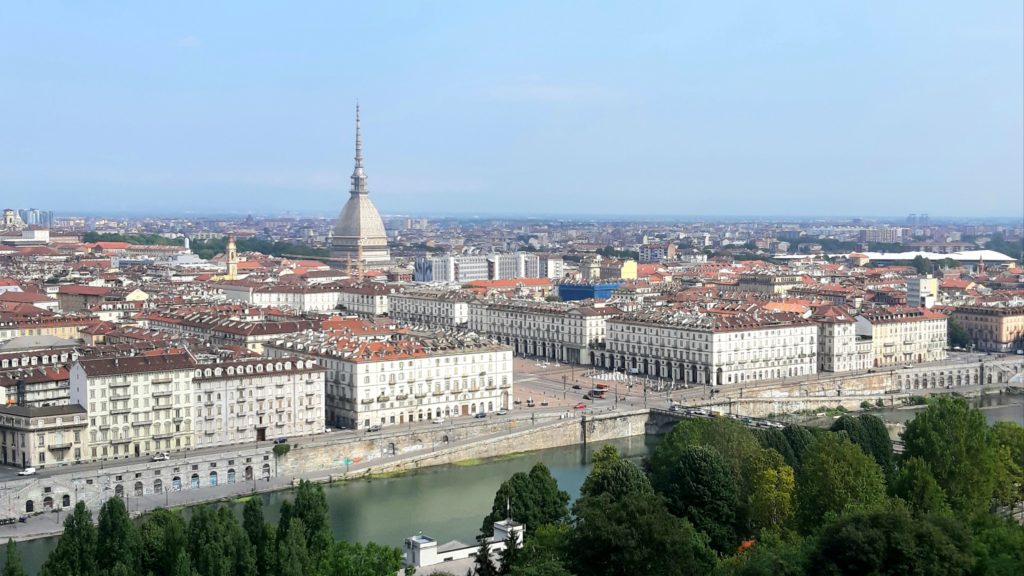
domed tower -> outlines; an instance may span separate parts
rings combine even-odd
[[[332,256],[337,259],[351,259],[362,265],[373,266],[386,265],[390,263],[390,255],[385,228],[378,212],[368,195],[367,179],[363,165],[359,109],[357,104],[356,111],[355,167],[351,179],[350,197],[337,218],[330,239]]]

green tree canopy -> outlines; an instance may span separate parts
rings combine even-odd
[[[887,477],[893,473],[893,453],[892,442],[884,423],[880,418],[869,414],[863,414],[858,416],[844,415],[833,423],[831,431],[846,433],[850,440],[877,462]]]
[[[654,493],[649,480],[642,470],[631,462],[620,458],[615,448],[611,446],[605,446],[595,455],[593,468],[581,487],[581,496],[593,496],[603,493],[610,493],[614,496],[618,497],[631,493]]]
[[[402,551],[395,547],[384,546],[371,542],[366,545],[341,541],[336,541],[328,550],[321,564],[320,573],[324,576],[371,576],[396,574],[404,565],[404,557]]]
[[[736,531],[736,512],[738,501],[736,483],[722,456],[715,448],[708,446],[688,446],[682,450],[674,467],[663,475],[661,493],[667,502],[668,510],[675,515],[690,521],[695,528],[708,536],[711,547],[721,552],[734,550],[738,542]]]
[[[955,512],[971,514],[987,511],[997,488],[996,484],[999,461],[998,453],[988,439],[988,428],[984,417],[979,410],[970,407],[964,400],[945,397],[938,397],[929,402],[928,407],[907,424],[903,434],[905,458],[917,457],[927,463],[932,474],[947,496],[949,504]]]
[[[810,563],[818,574],[859,576],[867,574],[899,576],[913,574],[936,576],[970,575],[975,561],[971,553],[971,535],[966,529],[948,517],[924,517],[912,518],[907,512],[897,510],[861,512],[843,518],[825,528],[811,554]]]
[[[709,573],[715,565],[715,554],[707,547],[705,539],[685,520],[671,515],[657,496],[632,494],[616,500],[609,493],[593,497],[580,498],[576,506],[576,519],[571,541],[574,572],[591,576],[630,576],[641,574],[648,576],[678,576]]]
[[[547,524],[555,524],[567,520],[569,513],[568,504],[570,497],[568,493],[559,489],[557,482],[543,463],[536,463],[528,473],[516,473],[501,485],[496,493],[490,513],[484,518],[480,532],[484,534],[490,534],[493,522],[506,519],[510,507],[512,517],[515,521],[526,524],[528,536],[532,530]]]
[[[130,518],[123,499],[116,496],[107,500],[100,508],[97,532],[97,551],[96,555],[97,567],[100,572],[112,572],[118,564],[128,569],[130,573],[138,573],[141,569],[140,542],[138,532]]]
[[[790,526],[795,515],[795,475],[793,469],[788,466],[782,466],[778,468],[766,468],[760,471],[755,479],[755,489],[751,497],[751,522],[760,530],[780,530]]]
[[[58,540],[56,548],[48,556],[41,569],[40,576],[92,576],[96,574],[96,564],[97,536],[91,513],[82,501],[78,501],[72,513],[65,518],[63,535]]]
[[[27,576],[22,564],[21,557],[16,544],[13,539],[9,539],[6,546],[4,567],[2,572],[2,576]]]
[[[333,541],[333,537],[328,522],[328,508],[322,486],[302,479],[296,492],[292,513],[294,518],[302,519],[307,549],[314,566],[318,565],[320,560]]]
[[[805,456],[802,467],[797,475],[797,512],[799,524],[803,531],[810,532],[832,518],[850,510],[871,509],[881,506],[886,500],[885,485],[881,469],[874,460],[843,435],[829,434],[817,440]]]
[[[151,574],[155,576],[172,576],[179,554],[187,548],[187,528],[186,524],[180,515],[165,509],[157,509],[144,517],[138,527],[140,544],[141,561],[141,569],[143,574]]]
[[[925,461],[917,457],[911,457],[906,459],[901,463],[899,472],[895,476],[891,485],[891,494],[906,502],[915,514],[948,514],[950,510],[945,494],[936,481]]]

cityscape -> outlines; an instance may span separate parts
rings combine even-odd
[[[405,85],[395,77],[361,95],[359,78],[340,84],[350,101],[318,113],[344,118],[345,136],[317,153],[324,178],[224,177],[222,194],[157,171],[143,141],[117,181],[91,176],[61,150],[30,186],[20,147],[0,167],[0,494],[3,575],[491,575],[1018,574],[1024,571],[1024,179],[1024,93],[1010,93],[1015,141],[1001,149],[1001,132],[969,163],[1005,176],[956,193],[951,156],[927,158],[945,182],[904,191],[842,192],[869,179],[803,196],[801,176],[787,176],[793,195],[768,182],[756,194],[723,173],[720,192],[698,198],[681,192],[699,181],[680,175],[662,181],[664,194],[619,188],[661,174],[662,145],[629,140],[618,157],[604,157],[603,135],[574,131],[572,122],[511,154],[491,169],[502,184],[479,183],[489,145],[448,142],[475,120],[485,135],[512,97],[417,115],[404,141],[389,114],[407,114],[389,91]],[[531,86],[528,125],[586,113],[610,94]],[[564,181],[541,156],[557,151],[569,171],[584,155],[610,186],[546,188]],[[1011,38],[1024,54],[1023,28],[992,23],[1021,15],[1019,6],[970,24]],[[925,183],[918,157],[883,163],[892,181]],[[244,81],[193,70],[196,86],[242,89]],[[185,35],[172,43],[175,52],[215,51],[216,41]],[[673,53],[673,39],[627,41],[629,49]],[[629,19],[620,5],[585,20],[612,31],[611,13]],[[420,189],[410,147],[422,147],[427,169]],[[266,175],[276,162],[256,154],[244,170]],[[1002,85],[1001,68],[992,84],[964,88],[958,98]],[[410,6],[400,22],[436,21]],[[312,22],[312,45],[334,46]],[[144,79],[116,84],[149,95]],[[266,63],[274,75],[289,69],[272,55]],[[358,8],[369,22],[396,16]],[[953,31],[959,9],[940,9]],[[653,156],[650,174],[631,154]],[[737,171],[748,152],[736,141]],[[779,157],[795,149],[780,135]],[[120,55],[127,76],[138,62]],[[567,17],[561,30],[583,34]],[[197,162],[183,146],[179,162]],[[136,178],[149,165],[154,179]]]

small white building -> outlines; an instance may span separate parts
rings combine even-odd
[[[404,552],[406,564],[420,568],[436,566],[438,570],[455,570],[459,573],[469,565],[462,561],[475,558],[479,549],[479,544],[469,544],[455,540],[440,545],[431,537],[421,534],[405,539]],[[526,526],[511,520],[504,520],[493,523],[493,535],[487,539],[488,547],[492,557],[501,553],[512,543],[517,548],[522,548]]]

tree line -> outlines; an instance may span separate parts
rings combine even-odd
[[[1011,422],[988,426],[981,412],[959,399],[937,398],[905,427],[903,455],[896,455],[884,423],[873,415],[841,416],[828,431],[790,425],[783,429],[752,430],[729,418],[680,421],[640,466],[621,458],[610,445],[598,451],[575,504],[540,463],[527,473],[517,473],[501,485],[480,530],[488,532],[492,521],[508,516],[527,525],[524,549],[506,551],[494,562],[483,540],[473,573],[482,576],[604,576],[649,575],[794,576],[804,574],[852,575],[873,574],[997,575],[1024,574],[1024,528],[1011,519],[1012,508],[1024,500],[1024,428]]]
[[[41,568],[40,576],[375,576],[394,575],[405,565],[401,549],[371,543],[366,545],[335,540],[328,524],[328,508],[322,487],[302,480],[293,499],[282,502],[279,522],[275,527],[264,520],[261,497],[255,496],[245,502],[241,523],[227,507],[202,506],[194,508],[188,521],[178,512],[161,508],[138,519],[131,519],[121,497],[114,497],[102,504],[95,525],[90,511],[81,500],[64,522],[64,532]],[[8,541],[3,576],[25,576],[16,543]]]
[[[326,249],[314,248],[304,244],[255,238],[238,238],[235,245],[240,252],[257,252],[276,257],[289,256],[312,257],[328,257],[331,253]],[[83,242],[125,242],[138,245],[183,245],[183,238],[169,238],[156,234],[127,234],[86,232],[83,236]],[[190,249],[199,257],[207,260],[226,251],[227,240],[223,237],[205,240],[194,240],[190,242]]]

